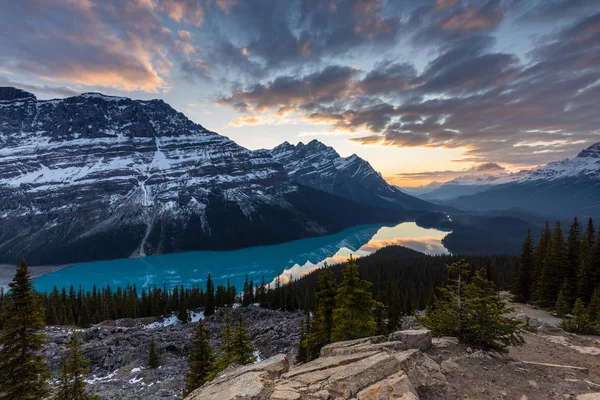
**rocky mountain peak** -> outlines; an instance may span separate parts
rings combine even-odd
[[[420,210],[428,210],[435,206],[404,193],[386,182],[380,174],[366,161],[355,154],[348,157],[342,157],[332,148],[315,139],[305,144],[301,142],[297,145],[292,145],[287,142],[267,152],[280,162],[292,180],[301,184],[307,186],[346,198],[356,202],[381,207],[396,207]]]
[[[584,158],[588,158],[586,157],[593,158],[600,158],[600,142],[597,142],[585,149],[580,152],[577,157]]]
[[[34,94],[25,91],[17,88],[11,87],[0,87],[0,101],[9,101],[23,99],[30,99],[37,100]]]

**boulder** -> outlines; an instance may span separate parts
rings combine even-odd
[[[269,377],[268,373],[264,371],[252,371],[236,377],[235,379],[222,380],[218,382],[212,382],[201,387],[192,392],[185,400],[232,400],[237,398],[241,398],[257,396],[262,392]]]
[[[312,372],[324,370],[343,365],[351,364],[374,355],[378,352],[367,352],[365,353],[326,357],[319,358],[295,368],[286,373],[281,376],[282,379],[289,379],[301,375]]]
[[[357,394],[357,400],[395,400],[399,399],[406,400],[419,399],[418,395],[415,389],[405,373],[402,372],[391,376],[368,387]]]
[[[441,371],[441,366],[425,354],[418,353],[407,359],[404,370],[415,388],[428,387],[447,387],[447,379]]]
[[[421,351],[417,349],[408,350],[401,352],[395,353],[394,356],[399,362],[402,370],[406,371],[411,368],[417,363],[419,358],[423,355]]]
[[[454,337],[444,336],[445,337],[433,338],[432,341],[432,346],[436,348],[446,348],[460,344],[458,338]]]
[[[422,351],[426,351],[430,349],[432,345],[432,335],[430,330],[424,329],[418,330],[407,330],[394,332],[389,335],[389,341],[399,341],[404,344],[404,349],[418,349]]]
[[[442,373],[447,374],[461,370],[460,369],[460,365],[455,362],[451,360],[445,360],[440,365]]]
[[[228,369],[217,377],[214,381],[216,383],[233,380],[242,375],[252,372],[265,372],[269,377],[274,378],[278,377],[283,373],[287,372],[289,368],[289,364],[287,356],[283,354],[279,354],[261,362],[231,369]]]
[[[363,344],[347,347],[338,347],[332,348],[328,350],[328,354],[332,356],[347,355],[366,352],[383,352],[392,353],[406,349],[405,348],[402,342],[395,341],[393,342],[387,342],[372,344],[371,343]]]
[[[350,398],[361,390],[377,382],[382,380],[395,373],[400,369],[400,364],[395,357],[384,353],[379,353],[367,358],[344,366],[330,376],[327,383],[324,388],[334,395],[334,397]]]
[[[386,339],[385,336],[374,336],[376,337],[371,337],[352,340],[333,343],[329,344],[325,346],[321,349],[320,357],[326,357],[335,355],[335,352],[340,351],[340,349],[354,347],[362,345],[373,344],[385,342]]]
[[[296,400],[300,399],[300,395],[297,391],[293,390],[281,389],[275,388],[270,398],[272,400]]]

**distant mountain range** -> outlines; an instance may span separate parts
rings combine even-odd
[[[467,210],[483,211],[490,210],[522,209],[536,213],[558,217],[589,216],[600,216],[600,143],[596,143],[583,150],[574,158],[552,163],[530,171],[523,171],[514,174],[488,175],[458,178],[452,181],[437,185],[429,190],[423,188],[407,191],[423,199]]]
[[[405,194],[387,184],[367,162],[355,156],[343,160],[331,149],[317,142],[295,146],[285,144],[271,151],[251,151],[220,135],[192,122],[161,100],[142,101],[93,93],[62,99],[41,101],[32,94],[15,88],[0,88],[0,262],[12,262],[26,254],[31,263],[66,263],[202,249],[228,249],[274,243],[335,232],[356,224],[399,221],[439,207]],[[309,169],[299,158],[303,150],[306,158],[323,158],[320,164]]]

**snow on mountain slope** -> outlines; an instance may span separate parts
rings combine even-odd
[[[33,263],[62,263],[152,254],[195,249],[221,249],[277,242],[322,234],[351,225],[347,223],[306,212],[313,209],[308,196],[319,202],[334,201],[319,194],[307,195],[304,189],[292,184],[282,166],[268,154],[248,150],[225,138],[194,123],[161,100],[142,101],[93,93],[57,100],[38,101],[33,94],[14,88],[0,88],[0,261],[13,262],[19,255],[26,255]],[[341,209],[359,211],[355,205],[340,201]],[[381,222],[382,215],[370,215],[377,220],[364,222]]]
[[[296,146],[286,142],[270,150],[263,151],[272,156],[282,164],[292,180],[301,184],[349,199],[357,202],[374,206],[393,208],[398,207],[416,210],[433,210],[435,206],[404,193],[394,186],[387,183],[378,172],[374,170],[368,162],[356,155],[343,158],[333,149],[316,140],[305,144],[301,142]]]
[[[484,190],[474,194],[463,192],[463,195],[457,196],[447,203],[461,208],[482,210],[520,208],[538,213],[569,217],[576,216],[600,216],[600,159],[600,143],[596,143],[581,152],[574,158],[552,163],[534,170],[513,174],[508,181],[495,182]]]

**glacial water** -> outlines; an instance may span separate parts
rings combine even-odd
[[[71,285],[89,290],[95,283],[99,288],[110,284],[113,288],[136,284],[138,289],[166,285],[170,288],[182,285],[187,286],[204,285],[209,272],[217,285],[230,283],[241,289],[246,274],[255,282],[260,282],[263,275],[267,283],[272,281],[280,274],[282,282],[292,277],[298,277],[322,265],[326,262],[330,265],[347,260],[351,254],[355,257],[365,256],[383,247],[391,245],[402,245],[429,254],[441,254],[449,252],[440,241],[449,233],[433,229],[420,228],[413,221],[391,226],[379,225],[365,225],[353,227],[336,234],[313,238],[303,239],[276,245],[253,247],[230,251],[199,251],[178,253],[140,258],[123,259],[77,264],[40,277],[35,280],[35,285],[38,291],[51,291],[55,285],[60,288]]]

